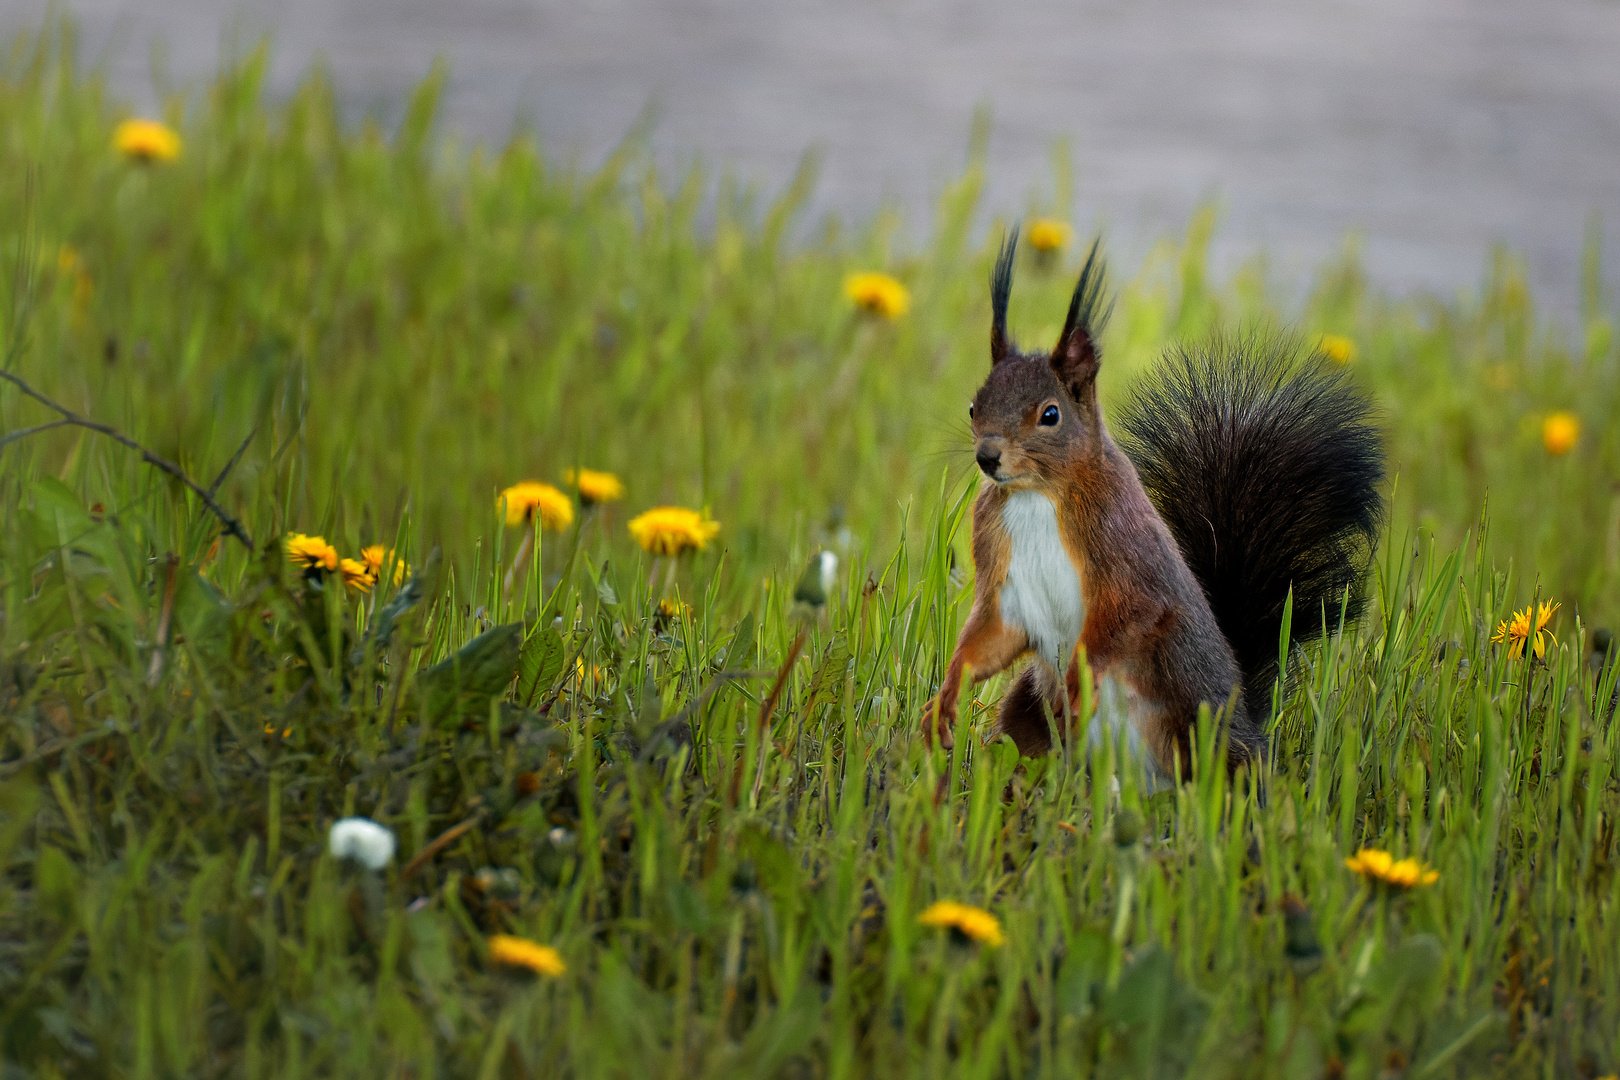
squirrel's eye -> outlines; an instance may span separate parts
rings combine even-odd
[[[970,420],[972,420],[974,413],[974,406],[972,402],[969,402],[968,412]]]
[[[1053,405],[1049,405],[1044,409],[1039,421],[1042,426],[1054,426],[1058,424],[1060,419],[1060,412],[1057,406]]]

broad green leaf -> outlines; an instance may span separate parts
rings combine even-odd
[[[561,672],[566,661],[564,644],[560,635],[553,627],[546,626],[529,636],[522,646],[519,662],[518,702],[526,706],[532,705],[539,696],[549,691]]]
[[[494,627],[475,638],[455,654],[423,672],[417,680],[426,716],[435,721],[458,720],[465,715],[479,715],[487,711],[489,702],[505,692],[517,673],[522,640],[522,623],[512,623]]]

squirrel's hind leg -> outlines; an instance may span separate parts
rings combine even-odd
[[[998,711],[996,736],[1005,734],[1011,737],[1022,756],[1035,757],[1046,753],[1052,748],[1051,731],[1047,719],[1047,711],[1052,710],[1054,720],[1061,726],[1063,704],[1049,672],[1037,661],[1024,668],[1003,697]]]

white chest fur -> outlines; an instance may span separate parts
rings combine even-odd
[[[1006,580],[998,597],[1002,621],[1023,628],[1037,657],[1055,672],[1063,671],[1082,630],[1084,607],[1079,578],[1060,537],[1055,507],[1045,494],[1028,490],[1011,493],[1002,511],[1002,522],[1011,540],[1011,553]]]

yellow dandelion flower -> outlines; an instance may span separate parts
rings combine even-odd
[[[569,497],[552,485],[533,481],[525,481],[502,490],[497,497],[497,507],[503,509],[507,526],[514,527],[532,522],[537,513],[543,528],[553,531],[559,531],[568,527],[574,521],[574,507]]]
[[[613,473],[582,468],[577,470],[570,468],[564,474],[565,481],[576,488],[582,502],[587,505],[617,501],[623,498],[625,491],[622,481]]]
[[[1545,418],[1542,427],[1542,440],[1547,453],[1556,456],[1564,455],[1574,448],[1580,436],[1580,422],[1577,416],[1567,411],[1557,411]]]
[[[1439,872],[1422,865],[1415,857],[1396,861],[1388,851],[1363,848],[1354,856],[1344,860],[1345,867],[1370,881],[1377,881],[1404,889],[1431,885],[1438,880]]]
[[[349,558],[342,558],[339,563],[339,570],[346,585],[364,593],[369,593],[376,582],[376,577],[366,562]]]
[[[650,553],[662,556],[674,556],[689,550],[704,550],[708,543],[720,532],[720,524],[708,519],[696,511],[679,507],[661,507],[646,511],[629,522],[628,528],[640,546]]]
[[[139,119],[130,119],[122,122],[114,129],[113,144],[115,149],[130,159],[144,163],[172,161],[180,156],[182,145],[180,137],[173,129],[158,121]]]
[[[337,551],[320,536],[308,536],[304,534],[294,533],[289,535],[286,544],[286,550],[290,561],[305,568],[319,568],[329,572],[336,571],[339,566],[339,557]]]
[[[397,586],[403,582],[406,570],[403,560],[398,559],[394,550],[377,543],[364,548],[359,555],[374,579],[380,577],[386,565],[392,560],[394,564],[393,583]]]
[[[689,618],[692,613],[691,605],[671,599],[665,598],[659,600],[654,610],[653,617],[655,626],[661,630],[667,628],[683,618]]]
[[[1492,638],[1492,642],[1509,644],[1509,659],[1518,659],[1523,652],[1526,642],[1530,642],[1537,659],[1545,658],[1545,639],[1557,640],[1546,628],[1553,615],[1562,604],[1555,602],[1543,602],[1535,613],[1534,624],[1532,628],[1532,609],[1528,607],[1523,612],[1515,612],[1511,619],[1501,622]]]
[[[1389,869],[1385,880],[1400,887],[1409,889],[1414,887],[1431,885],[1438,880],[1439,872],[1425,867],[1416,858],[1406,858],[1395,862]]]
[[[1073,238],[1073,228],[1067,223],[1056,219],[1042,218],[1036,220],[1029,225],[1028,234],[1029,243],[1037,252],[1046,253],[1054,252],[1067,246]]]
[[[925,926],[947,928],[972,940],[991,946],[1000,946],[1004,940],[999,919],[984,909],[952,901],[938,901],[925,910],[918,919]]]
[[[602,666],[593,664],[587,668],[582,657],[576,661],[576,672],[575,683],[578,688],[583,689],[587,683],[593,686],[604,686],[608,674]]]
[[[1353,363],[1358,355],[1358,348],[1354,340],[1347,336],[1335,334],[1323,334],[1319,340],[1318,347],[1320,352],[1336,363],[1346,365]]]
[[[890,275],[879,272],[865,272],[848,275],[845,282],[845,294],[854,305],[864,311],[892,320],[901,317],[910,309],[910,293],[902,283]]]
[[[493,962],[504,966],[525,968],[537,974],[560,978],[567,971],[566,965],[555,948],[512,935],[498,934],[488,938],[489,955]]]

